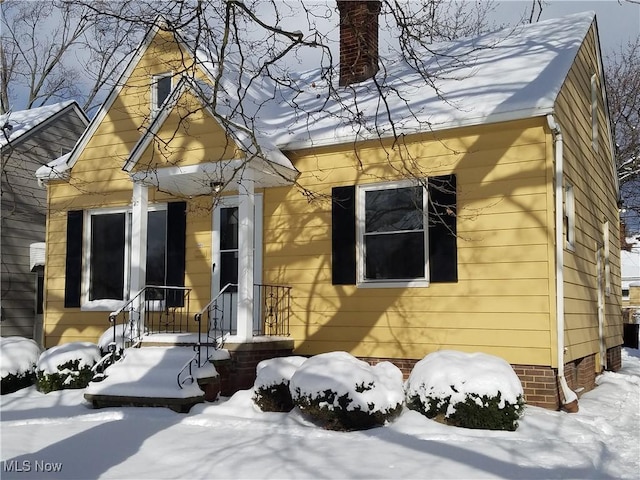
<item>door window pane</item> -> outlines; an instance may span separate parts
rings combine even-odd
[[[220,250],[237,250],[238,246],[238,207],[233,207],[231,208],[222,208],[220,211]]]
[[[220,208],[220,288],[224,288],[228,283],[237,284],[238,280],[238,207]],[[232,287],[226,291],[236,292],[238,287]]]
[[[148,212],[147,238],[146,285],[166,285],[166,241],[167,215],[165,210]],[[159,289],[157,290],[148,290],[146,296],[147,300],[160,300],[164,299],[164,291]]]
[[[146,268],[146,285],[164,285],[166,277],[166,228],[167,222],[165,209],[158,211],[150,211],[148,214],[147,255]]]
[[[121,213],[111,214],[92,215],[91,220],[91,254],[89,300],[110,299],[123,299],[124,285],[125,251],[125,214]]]

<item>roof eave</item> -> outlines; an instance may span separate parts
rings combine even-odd
[[[409,128],[398,128],[391,132],[378,135],[372,134],[362,134],[344,135],[336,137],[314,138],[277,142],[277,147],[284,151],[290,151],[348,144],[380,139],[393,139],[400,136],[415,135],[458,128],[485,125],[532,118],[554,113],[554,106],[547,105],[534,108],[495,113],[480,117],[458,118],[445,122],[417,126]]]

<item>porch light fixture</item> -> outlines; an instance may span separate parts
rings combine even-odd
[[[210,188],[211,186],[212,193],[216,193],[216,194],[221,192],[224,186],[224,182],[218,181],[211,181],[210,184]]]

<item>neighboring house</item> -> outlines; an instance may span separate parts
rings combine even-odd
[[[1,230],[2,286],[0,331],[3,336],[18,335],[42,342],[42,290],[44,274],[44,251],[41,245],[34,245],[35,251],[31,252],[31,244],[44,241],[46,217],[46,190],[38,184],[34,174],[37,169],[71,150],[90,121],[75,101],[66,101],[57,104],[4,114],[0,118],[0,144],[2,164]],[[30,261],[34,254],[37,261]]]
[[[330,88],[318,72],[289,77],[293,89],[238,68],[231,55],[220,72],[210,53],[155,26],[70,156],[37,173],[49,185],[45,330],[46,346],[77,340],[94,340],[108,327],[107,316],[148,284],[182,287],[189,293],[190,313],[199,311],[229,283],[233,318],[231,343],[239,351],[258,344],[253,334],[269,334],[262,312],[268,302],[254,291],[255,284],[291,287],[288,331],[296,354],[309,355],[342,349],[370,362],[391,360],[407,374],[418,359],[438,349],[480,351],[506,358],[522,379],[528,403],[555,408],[594,386],[597,372],[621,367],[622,322],[621,318],[618,195],[597,27],[594,13],[578,14],[446,45],[443,56],[425,55],[425,67],[441,76],[436,82],[444,102],[407,63],[397,62],[377,70],[377,2],[338,2],[342,14],[341,41],[344,46],[354,36],[365,42],[360,51],[341,49],[341,78]],[[155,308],[186,304],[166,293],[155,297]],[[364,32],[348,20],[355,14],[365,15]]]
[[[635,237],[626,238],[626,249],[621,250],[621,276],[622,298],[622,306],[624,310],[628,311],[628,323],[640,323],[640,236]]]

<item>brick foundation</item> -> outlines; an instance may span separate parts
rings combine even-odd
[[[369,357],[358,357],[359,359],[364,361],[372,365],[385,361],[392,363],[398,367],[402,372],[405,379],[407,379],[418,360],[414,359],[399,359],[391,358]]]
[[[608,349],[606,353],[607,359],[607,370],[615,372],[619,371],[622,367],[622,361],[621,357],[622,347],[621,345]]]
[[[561,391],[557,377],[557,369],[546,366],[524,365],[511,365],[523,386],[525,397],[525,402],[529,405],[555,410],[561,408]],[[585,357],[565,363],[565,378],[570,389],[581,395],[595,388],[596,368],[596,354]],[[382,361],[388,361],[396,365],[402,372],[406,380],[418,360],[412,359],[398,359],[371,357],[360,357],[360,359],[374,365]],[[615,371],[621,369],[621,345],[607,350],[607,360],[608,370]]]
[[[512,367],[519,378],[523,386],[525,397],[525,401],[528,405],[532,405],[554,410],[558,409],[560,404],[559,391],[557,383],[557,370],[550,367],[543,366],[523,365],[512,365]]]
[[[221,377],[220,396],[230,396],[237,391],[251,388],[255,381],[257,364],[262,360],[292,355],[293,341],[281,341],[277,341],[224,345],[230,354],[230,360],[215,361],[214,364]],[[527,404],[555,410],[561,407],[561,391],[557,378],[557,369],[546,366],[524,365],[511,365],[514,371],[522,383]],[[596,368],[596,354],[565,363],[565,378],[570,389],[581,395],[595,388]],[[398,359],[374,357],[358,357],[372,365],[385,361],[391,362],[401,370],[405,379],[408,377],[418,360],[414,359]],[[607,360],[608,370],[617,371],[621,368],[621,345],[607,350]]]
[[[230,396],[240,390],[244,390],[252,388],[256,378],[256,368],[259,362],[266,359],[288,356],[292,355],[293,347],[293,340],[276,340],[251,343],[233,344],[225,344],[224,348],[228,350],[230,354],[230,359],[214,361],[214,365],[220,376],[220,395],[225,396]]]

